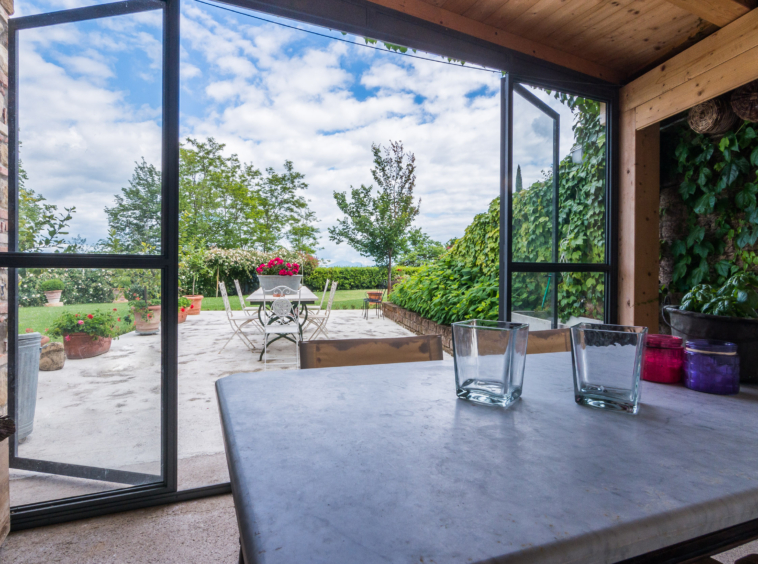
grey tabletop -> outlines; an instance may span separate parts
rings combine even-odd
[[[300,299],[301,303],[308,305],[314,304],[319,298],[307,287],[303,286],[301,289]],[[263,304],[263,290],[260,288],[254,292],[245,299],[252,304]],[[286,297],[295,302],[297,299],[297,295],[294,294]],[[266,293],[267,301],[271,301],[273,297]]]
[[[612,563],[758,518],[758,388],[745,386],[739,396],[709,396],[680,387],[643,382],[641,412],[636,416],[582,407],[574,403],[569,353],[528,356],[522,400],[507,410],[471,404],[455,397],[453,365],[448,361],[231,375],[216,382],[235,505],[247,563],[323,562],[332,564],[433,562],[574,563]]]

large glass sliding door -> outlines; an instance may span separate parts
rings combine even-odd
[[[174,1],[131,0],[12,19],[9,28],[9,252],[0,255],[0,268],[8,268],[9,309],[8,332],[8,410],[20,429],[10,440],[12,526],[16,528],[100,512],[159,499],[176,491],[176,368],[177,304],[178,112],[178,3]],[[44,291],[62,288],[61,303]],[[143,201],[130,201],[135,192],[150,195]]]
[[[501,271],[500,315],[502,319],[528,323],[533,331],[572,326],[581,322],[612,322],[614,275],[611,262],[610,213],[611,190],[608,115],[609,102],[533,86],[513,75],[505,75],[502,80],[502,90]]]

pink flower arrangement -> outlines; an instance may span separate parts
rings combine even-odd
[[[286,263],[279,256],[268,261],[268,263],[261,263],[256,269],[257,274],[262,275],[269,275],[292,276],[299,275],[300,265],[296,263]]]
[[[80,325],[83,325],[84,323],[84,321],[83,320],[79,320],[77,323]]]

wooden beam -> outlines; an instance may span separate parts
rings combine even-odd
[[[621,83],[624,74],[615,70],[582,58],[516,35],[427,3],[422,0],[369,0],[379,5],[402,12],[407,14],[492,43],[598,78],[617,84]]]
[[[620,152],[621,158],[619,191],[619,301],[618,319],[620,324],[647,326],[650,333],[657,333],[659,326],[658,302],[659,288],[659,217],[660,131],[657,123],[639,131],[636,122],[636,111],[630,110],[620,115]]]
[[[720,27],[723,27],[736,20],[748,13],[751,9],[755,7],[754,2],[749,2],[746,0],[667,0],[668,2],[677,6],[703,19]]]
[[[621,89],[620,98],[621,112],[636,109],[636,128],[641,129],[688,109],[697,104],[722,94],[758,78],[758,10],[754,10],[625,86]]]

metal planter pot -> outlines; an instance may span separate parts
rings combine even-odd
[[[287,276],[275,275],[258,275],[261,287],[264,292],[269,292],[279,286],[285,286],[295,291],[297,291],[300,287],[302,279],[302,275]]]
[[[758,320],[742,318],[712,315],[679,310],[678,306],[664,306],[664,319],[670,327],[673,335],[686,339],[714,339],[732,342],[738,345],[738,352],[740,359],[740,381],[744,383],[758,383]]]
[[[17,437],[20,442],[32,433],[36,406],[41,343],[42,335],[36,332],[21,334],[18,337],[17,385],[16,389]]]

